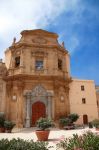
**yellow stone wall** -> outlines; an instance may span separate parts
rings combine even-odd
[[[22,126],[23,123],[24,125],[25,115],[25,101],[24,92],[28,90],[32,90],[39,84],[41,84],[47,91],[51,91],[53,92],[52,103],[52,118],[55,120],[59,119],[60,117],[65,116],[69,113],[70,113],[69,104],[69,83],[71,79],[70,78],[70,67],[69,56],[68,52],[64,47],[64,46],[59,44],[57,39],[58,35],[56,34],[47,32],[43,30],[33,30],[31,31],[25,31],[21,32],[22,36],[19,42],[15,43],[13,43],[5,53],[5,58],[8,69],[8,78],[6,78],[7,86],[7,96],[6,94],[7,103],[6,108],[7,118],[12,120],[16,122],[18,126]],[[44,66],[42,70],[36,70],[35,67],[35,61],[39,59],[42,59],[44,62]],[[16,56],[20,56],[20,66],[16,68],[15,65],[15,57],[18,57]],[[58,59],[62,59],[62,70],[58,70]],[[13,97],[15,94],[17,98],[14,102]]]
[[[99,86],[96,86],[96,98],[98,111],[98,118],[99,116]]]
[[[88,120],[89,122],[96,118],[98,118],[98,113],[96,100],[95,85],[93,80],[87,80],[73,79],[70,85],[70,91],[69,95],[70,103],[70,112],[73,113],[78,113],[80,117],[78,121],[78,123],[83,123],[83,116],[84,114],[88,115]],[[86,99],[86,103],[84,105],[82,102],[82,98],[85,98]],[[81,89],[82,84],[83,85],[85,89],[83,92]]]
[[[6,98],[6,83],[3,79],[6,73],[5,63],[2,62],[2,60],[0,60],[0,112],[5,112],[5,108]]]

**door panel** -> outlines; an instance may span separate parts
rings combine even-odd
[[[83,122],[84,124],[88,124],[88,116],[87,115],[83,115]]]
[[[35,125],[36,121],[41,117],[46,117],[46,109],[45,104],[39,101],[35,103],[32,105],[32,124]]]

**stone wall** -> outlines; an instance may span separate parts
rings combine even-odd
[[[73,113],[78,113],[80,117],[78,121],[78,123],[83,123],[83,115],[87,115],[88,117],[88,122],[92,121],[93,119],[98,118],[98,113],[96,100],[95,85],[93,80],[83,80],[73,79],[70,85],[70,91],[69,95],[70,103],[70,112]],[[81,90],[81,86],[84,86],[84,90]],[[81,99],[83,98],[84,100]]]

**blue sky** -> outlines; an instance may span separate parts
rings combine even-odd
[[[99,84],[99,0],[8,0],[0,0],[0,57],[4,59],[4,52],[6,48],[10,46],[13,40],[13,37],[16,37],[18,42],[20,36],[20,32],[23,30],[30,29],[34,29],[41,28],[49,31],[58,33],[59,35],[59,40],[60,44],[63,40],[65,42],[65,46],[68,50],[71,56],[71,73],[72,77],[76,78],[85,79],[93,79],[98,86]]]

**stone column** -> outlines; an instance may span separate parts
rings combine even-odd
[[[48,96],[48,118],[50,118],[51,120],[52,116],[52,100],[51,96]]]
[[[21,50],[20,61],[20,67],[23,67],[23,50]]]
[[[28,127],[26,128],[30,127],[30,109],[31,111],[30,107],[31,95],[26,95],[26,122],[25,127]]]

